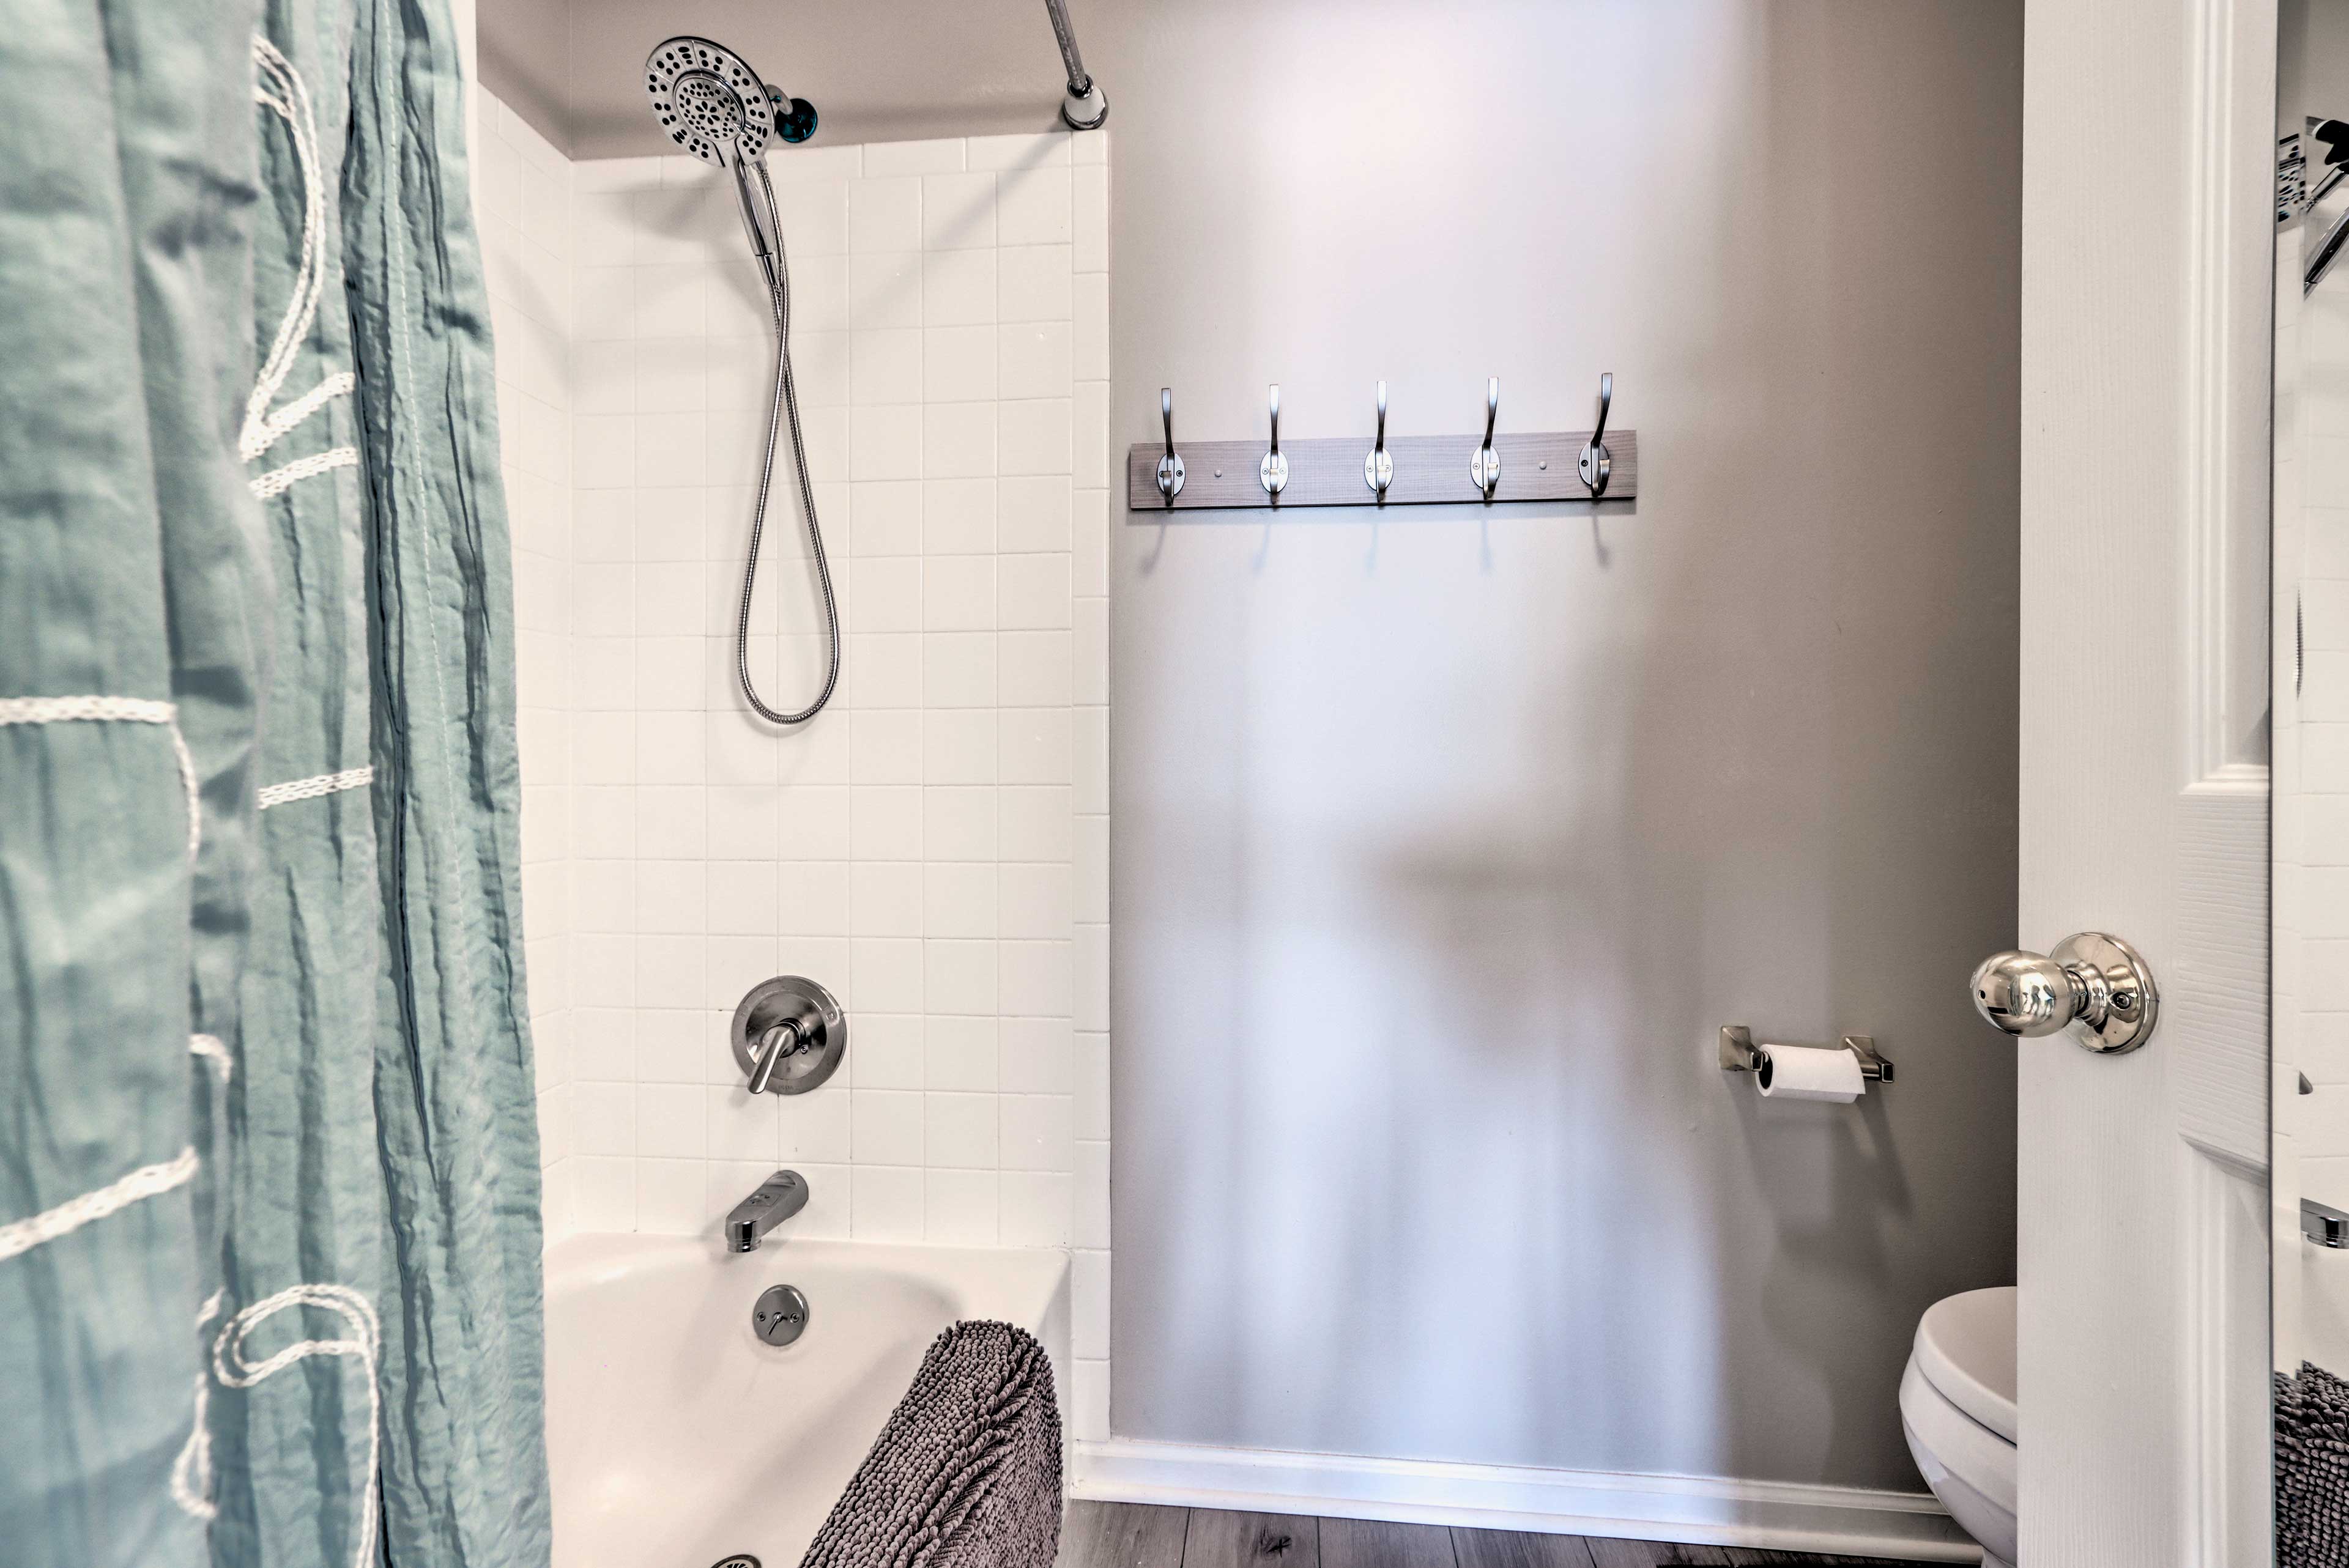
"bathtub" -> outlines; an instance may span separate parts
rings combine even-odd
[[[592,1233],[562,1241],[546,1254],[547,1419],[556,1568],[705,1568],[746,1552],[771,1568],[794,1568],[909,1382],[936,1333],[962,1317],[1005,1320],[1035,1333],[1053,1357],[1064,1431],[1068,1429],[1069,1261],[1059,1252],[890,1245],[772,1237],[757,1252],[730,1257],[711,1239]],[[753,1301],[771,1284],[796,1284],[809,1299],[808,1326],[794,1345],[768,1346],[751,1330]]]

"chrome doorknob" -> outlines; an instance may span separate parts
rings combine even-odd
[[[2099,1054],[2121,1054],[2144,1045],[2155,1027],[2158,994],[2146,963],[2127,943],[2100,933],[2080,933],[2063,940],[2049,954],[2013,951],[1994,954],[1977,968],[1971,981],[1975,1008],[1987,1022],[2007,1035],[2034,1038],[2069,1028],[2076,1044]]]
[[[2047,955],[2012,950],[1992,955],[1976,970],[1972,982],[1976,1009],[1995,1027],[2014,1037],[2035,1037],[2053,1033],[2072,1022],[2086,1001],[2086,987],[2064,966]]]

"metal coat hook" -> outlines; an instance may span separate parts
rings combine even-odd
[[[1583,448],[1578,458],[1579,477],[1594,497],[1603,495],[1612,471],[1612,456],[1603,440],[1611,398],[1611,372],[1601,374],[1598,423],[1588,445]]]
[[[1483,442],[1472,457],[1470,466],[1471,480],[1487,501],[1494,498],[1501,471],[1500,459],[1492,444],[1497,417],[1498,397],[1498,377],[1488,378],[1487,416]]]
[[[1161,400],[1164,436],[1164,454],[1157,464],[1156,478],[1158,489],[1170,506],[1183,489],[1185,476],[1183,459],[1175,450],[1172,437],[1171,409],[1172,400],[1171,387],[1162,387]]]
[[[1278,497],[1286,487],[1289,473],[1288,460],[1280,451],[1278,436],[1279,388],[1278,384],[1271,384],[1269,391],[1270,444],[1259,465],[1260,482],[1268,494]]]
[[[1365,483],[1382,500],[1393,480],[1393,461],[1386,448],[1384,435],[1387,412],[1387,387],[1384,380],[1377,382],[1377,419],[1375,445],[1364,462]]]

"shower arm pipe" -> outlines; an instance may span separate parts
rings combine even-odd
[[[1066,11],[1066,0],[1043,0],[1064,65],[1067,80],[1066,96],[1061,110],[1061,120],[1071,129],[1087,130],[1100,128],[1107,115],[1106,98],[1086,69]]]

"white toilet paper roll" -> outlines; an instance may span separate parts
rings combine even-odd
[[[1781,1046],[1769,1046],[1755,1075],[1760,1092],[1765,1097],[1849,1103],[1858,1099],[1866,1088],[1857,1056],[1849,1049]]]

